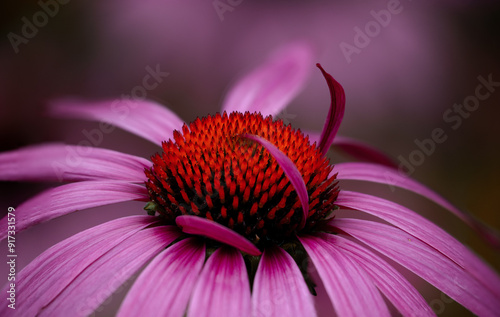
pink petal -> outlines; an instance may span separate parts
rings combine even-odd
[[[380,291],[390,300],[403,316],[435,316],[434,312],[429,306],[421,295],[398,271],[378,256],[356,243],[345,238],[340,235],[320,234],[321,238],[333,246],[341,249],[354,261],[358,263],[369,276]]]
[[[364,194],[346,191],[341,191],[336,201],[337,206],[363,211],[376,216],[396,226],[433,247],[459,265],[480,281],[486,287],[495,293],[500,298],[500,277],[490,268],[486,265],[469,250],[459,242],[439,227],[416,213],[404,207],[392,202],[376,197]]]
[[[302,229],[305,225],[306,221],[309,211],[309,198],[306,186],[301,174],[298,170],[294,163],[282,152],[275,146],[264,138],[254,135],[246,134],[241,137],[249,139],[258,143],[265,147],[278,163],[290,181],[296,192],[302,205],[303,215],[298,230]]]
[[[374,164],[362,163],[340,163],[335,165],[331,175],[338,173],[337,179],[369,181],[388,185],[392,188],[395,186],[409,190],[425,197],[431,200],[450,211],[474,229],[487,241],[500,250],[500,238],[497,232],[473,217],[474,216],[457,208],[435,192],[429,189],[425,186],[403,174],[391,168]]]
[[[216,222],[200,217],[188,215],[185,215],[176,217],[176,223],[181,229],[185,233],[204,236],[231,246],[251,255],[257,256],[261,254],[261,252],[255,245],[245,238],[234,231]]]
[[[223,247],[216,250],[209,258],[204,266],[191,298],[187,315],[188,317],[193,316],[234,317],[232,316],[245,317],[250,316],[250,288],[246,266],[242,256],[240,252],[233,248],[227,247]]]
[[[314,304],[312,296],[296,263],[290,255],[280,248],[276,247],[270,247],[265,250],[260,261],[255,277],[252,294],[252,317],[273,316],[316,316]]]
[[[336,136],[333,142],[333,145],[347,154],[357,159],[369,162],[383,165],[388,167],[397,168],[395,161],[386,154],[374,147],[358,140],[351,138],[340,136]]]
[[[498,298],[474,278],[470,273],[430,246],[416,238],[396,228],[383,224],[357,219],[337,219],[331,222],[335,227],[359,240],[412,271],[439,289],[477,315],[482,316],[497,316],[500,309],[500,302]]]
[[[222,110],[229,112],[237,111],[242,112],[248,111],[253,112],[261,112],[264,116],[277,114],[301,91],[308,76],[312,61],[312,53],[310,47],[304,43],[295,43],[286,46],[277,51],[268,61],[238,81],[230,90],[224,101]]]
[[[348,256],[345,251],[318,237],[310,236],[301,236],[299,239],[303,245],[317,270],[336,311],[339,316],[390,316],[388,309],[381,295],[368,275],[357,261]]]
[[[331,104],[325,124],[323,128],[318,146],[324,156],[330,148],[337,133],[343,118],[345,109],[345,93],[343,87],[328,73],[323,69],[318,62],[317,66],[321,71],[327,82],[329,88],[331,99]]]
[[[89,229],[79,233],[57,244],[44,252],[24,268],[16,277],[16,296],[23,299],[16,304],[16,314],[24,316],[35,316],[43,307],[49,303],[88,266],[105,253],[141,229],[156,222],[157,218],[149,216],[135,216],[131,217],[120,218]],[[0,315],[5,316],[11,309],[4,305],[0,305]]]
[[[47,190],[25,202],[16,208],[16,232],[19,232],[31,226],[78,210],[126,201],[137,200],[147,201],[148,197],[145,186],[116,181],[83,181],[85,182],[73,183],[64,185]],[[0,239],[6,238],[7,234],[7,216],[0,220]]]
[[[163,141],[172,138],[172,132],[176,129],[181,129],[183,122],[180,118],[167,108],[152,101],[127,99],[120,99],[96,102],[89,102],[64,99],[64,100],[55,100],[51,106],[51,112],[58,117],[77,118],[92,120],[96,120],[117,126],[121,128],[144,138],[158,145]],[[106,131],[106,129],[100,129]]]
[[[28,147],[8,152],[0,153],[0,179],[11,181],[74,181],[108,179],[135,182],[145,182],[144,168],[148,168],[152,165],[148,160],[127,154],[99,148],[58,144],[47,144]]]
[[[358,160],[378,164],[384,165],[389,167],[396,168],[397,165],[392,158],[378,149],[368,144],[358,140],[352,138],[336,135],[333,141],[333,146],[349,155]],[[309,138],[311,143],[315,142],[319,145],[320,134],[315,132],[310,132],[302,130]]]
[[[179,236],[177,230],[171,226],[160,226],[142,230],[133,235],[95,261],[81,273],[49,304],[45,307],[39,316],[74,316],[89,315],[139,269]]]
[[[157,256],[152,261],[141,274],[133,285],[126,297],[117,315],[121,317],[130,316],[160,316],[181,317],[185,315],[189,299],[205,260],[205,246],[199,243],[193,238],[187,238],[176,243],[162,252]]]

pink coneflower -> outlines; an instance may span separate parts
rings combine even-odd
[[[344,113],[345,98],[343,88],[319,66],[329,86],[332,102],[324,128],[317,142],[311,142],[308,135],[266,115],[278,113],[302,86],[309,64],[309,51],[301,45],[294,45],[279,53],[236,85],[226,100],[221,114],[208,115],[187,125],[165,108],[147,101],[107,102],[92,105],[64,102],[55,105],[52,110],[59,115],[95,119],[112,123],[160,145],[164,151],[146,159],[99,148],[71,147],[56,144],[36,146],[0,154],[0,174],[2,180],[63,180],[69,183],[42,193],[19,206],[15,212],[17,231],[80,209],[133,200],[145,201],[148,214],[117,219],[79,233],[45,251],[18,274],[16,286],[18,302],[15,311],[0,305],[1,316],[14,313],[21,316],[73,316],[90,314],[129,278],[148,263],[132,286],[118,312],[121,316],[315,316],[314,283],[308,273],[312,266],[316,269],[337,314],[341,316],[388,316],[387,299],[404,316],[425,316],[435,314],[421,295],[385,258],[398,262],[479,316],[495,316],[500,310],[500,277],[469,250],[437,226],[409,209],[381,198],[340,189],[338,179],[354,179],[400,186],[425,196],[477,226],[475,222],[432,191],[399,173],[381,153],[349,139],[339,139],[339,146],[371,163],[343,163],[333,166],[325,155],[333,143]],[[385,222],[335,217],[339,209],[350,209],[378,217]],[[79,155],[76,167],[66,161],[68,148]],[[7,237],[7,221],[5,217],[0,225],[1,238]]]

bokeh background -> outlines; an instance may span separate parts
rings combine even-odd
[[[387,9],[398,1],[266,1],[262,0],[218,1],[231,7],[226,11],[217,12],[212,1],[107,0],[101,1],[43,1],[3,3],[0,16],[0,150],[5,151],[32,144],[50,141],[76,144],[86,139],[83,131],[98,128],[97,123],[49,118],[45,112],[48,99],[70,96],[91,100],[122,97],[131,93],[147,73],[146,67],[157,68],[170,74],[154,89],[147,92],[147,97],[166,105],[188,122],[197,117],[218,111],[226,91],[239,77],[258,65],[276,48],[292,41],[307,41],[314,47],[316,59],[344,86],[347,97],[346,115],[339,134],[358,138],[375,145],[394,157],[408,157],[417,147],[415,140],[429,139],[434,128],[442,128],[448,138],[412,172],[412,176],[438,191],[458,206],[472,213],[494,228],[500,228],[498,196],[500,192],[500,124],[500,86],[454,129],[443,118],[443,114],[475,93],[479,75],[500,83],[500,5],[495,1],[419,1],[401,0],[395,13],[376,29],[374,14]],[[142,203],[126,203],[79,212],[33,228],[18,236],[19,269],[48,247],[74,233],[118,216],[142,213]],[[357,183],[346,183],[345,188],[359,188],[404,203],[437,223],[473,249],[499,270],[500,257],[497,251],[483,244],[470,229],[441,208],[404,191]],[[328,91],[320,74],[312,65],[308,85],[281,115],[295,127],[318,131],[322,128],[329,103]],[[159,149],[129,133],[116,130],[106,136],[100,146],[147,157]],[[5,214],[9,206],[15,207],[34,194],[55,184],[0,183],[0,213]],[[440,316],[468,315],[466,310],[442,297],[440,292],[415,279],[427,299]],[[365,34],[370,33],[362,46],[347,58],[341,47],[354,44],[359,29]],[[123,290],[103,306],[100,316],[111,315],[124,294]],[[1,266],[0,281],[5,282],[7,267]],[[45,21],[38,12],[52,11]],[[332,159],[338,161],[346,159],[333,152]],[[25,26],[36,19],[35,31]]]

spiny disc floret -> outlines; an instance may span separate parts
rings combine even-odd
[[[310,229],[333,209],[338,190],[335,177],[328,177],[332,169],[328,159],[322,156],[315,144],[310,144],[309,140],[300,131],[284,125],[281,120],[273,121],[271,116],[264,118],[260,113],[243,113],[234,112],[228,115],[224,113],[197,119],[189,125],[184,125],[181,131],[174,131],[173,138],[162,143],[163,153],[152,155],[153,167],[145,171],[148,178],[146,185],[155,210],[168,221],[174,221],[178,215],[194,215],[213,220],[236,231],[255,243],[262,243],[268,240],[279,241],[296,231],[303,216],[301,205],[294,188],[276,161],[263,146],[242,138],[243,133],[261,136],[276,146],[292,160],[304,179],[309,196],[309,213],[306,224],[305,230]]]

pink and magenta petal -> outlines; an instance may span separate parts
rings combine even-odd
[[[346,254],[344,250],[338,248],[319,237],[309,236],[301,236],[299,239],[306,250],[314,265],[317,270],[336,311],[339,316],[390,316],[388,309],[381,295],[368,275],[358,263]]]
[[[481,316],[497,316],[500,309],[500,302],[498,298],[467,271],[435,249],[418,239],[396,228],[384,224],[358,219],[337,219],[332,221],[332,225],[407,268],[442,291],[475,314]]]
[[[397,165],[393,159],[389,156],[378,149],[366,143],[356,139],[336,135],[333,141],[333,146],[356,159],[362,161],[383,165],[388,167],[397,168]],[[309,136],[310,142],[319,144],[320,134],[315,132],[306,131],[302,130],[305,135]]]
[[[384,220],[396,226],[431,246],[455,262],[475,277],[486,287],[495,293],[500,300],[500,277],[482,261],[463,245],[439,227],[423,217],[408,209],[395,203],[376,197],[370,195],[346,191],[341,191],[336,201],[336,205],[346,208],[362,211],[371,214]]]
[[[302,206],[303,214],[299,228],[302,229],[305,225],[306,221],[309,211],[309,198],[306,186],[302,176],[293,162],[282,152],[275,146],[264,138],[254,135],[246,134],[241,137],[246,138],[258,143],[268,150],[270,154],[274,157],[280,166],[283,170],[285,174],[294,188],[298,196]]]
[[[175,228],[160,226],[141,230],[133,235],[95,261],[82,272],[50,303],[40,312],[39,316],[74,316],[89,315],[97,308],[129,278],[163,249],[175,240],[180,235]]]
[[[433,311],[419,292],[393,267],[372,252],[358,244],[345,238],[340,235],[320,234],[322,238],[333,246],[340,248],[356,262],[360,265],[373,281],[379,290],[390,300],[403,316],[435,316]]]
[[[250,286],[246,267],[242,255],[238,250],[228,247],[223,247],[216,250],[209,258],[204,266],[194,290],[190,301],[187,316],[192,317],[204,316],[211,317],[231,317],[235,316],[244,317],[249,317],[251,312],[250,291]]]
[[[320,64],[316,65],[321,71],[328,85],[331,98],[331,104],[324,127],[322,131],[318,146],[324,156],[330,148],[337,133],[343,118],[345,109],[345,93],[343,87],[328,73],[322,68]]]
[[[223,111],[231,112],[236,111],[243,112],[247,111],[254,112],[261,112],[264,116],[271,115],[276,115],[301,91],[308,76],[310,67],[312,63],[312,52],[308,45],[304,43],[295,43],[283,47],[272,56],[269,61],[238,81],[230,90],[223,103]]]
[[[182,128],[183,122],[177,115],[165,107],[152,101],[128,99],[120,99],[97,102],[88,102],[77,100],[55,100],[51,106],[51,111],[55,116],[72,118],[76,118],[99,121],[114,125],[148,140],[160,146],[162,141],[167,140],[172,137],[173,130]],[[111,129],[108,125],[106,129]]]
[[[234,231],[220,224],[210,220],[196,216],[186,215],[176,217],[176,223],[181,229],[185,233],[204,236],[236,248],[251,255],[257,256],[261,254],[261,252],[255,245],[245,238]]]
[[[17,296],[22,299],[16,306],[16,314],[24,316],[35,316],[40,310],[54,299],[76,276],[97,259],[123,241],[143,228],[156,222],[156,218],[148,216],[134,216],[132,217],[120,218],[89,229],[79,233],[57,244],[44,252],[24,268],[17,276]],[[3,304],[0,308],[0,315],[5,316],[12,310]]]
[[[12,151],[0,153],[0,180],[15,181],[66,181],[99,180],[107,179],[134,182],[141,182],[145,181],[144,169],[151,167],[151,162],[143,158],[109,150],[99,148],[58,144],[47,144],[28,147]]]
[[[340,136],[336,136],[333,142],[333,146],[337,147],[339,149],[349,155],[359,160],[382,165],[393,168],[397,168],[395,161],[386,154],[374,147],[370,145],[355,139],[347,137]]]
[[[420,183],[412,179],[402,172],[387,167],[374,164],[364,163],[340,163],[335,165],[331,175],[338,173],[337,179],[356,180],[372,182],[389,185],[391,188],[398,187],[414,192],[433,201],[451,212],[462,220],[471,227],[477,231],[480,236],[484,239],[500,250],[500,238],[497,232],[487,226],[468,213],[457,208],[441,196]]]
[[[205,246],[194,238],[187,238],[176,243],[154,258],[153,260],[140,275],[133,285],[122,304],[117,316],[123,317],[128,316],[161,316],[180,317],[185,316],[186,310],[194,287],[197,281],[205,260]]]
[[[255,277],[252,294],[252,316],[255,317],[267,316],[271,317],[286,316],[316,316],[313,299],[310,293],[300,270],[291,256],[279,247],[268,247],[264,252],[260,261]]]
[[[113,181],[85,181],[83,182],[73,183],[60,186],[43,192],[20,205],[16,210],[16,233],[29,227],[78,210],[121,202],[134,200],[147,201],[148,197],[147,192],[144,186],[125,182]],[[4,239],[7,235],[7,217],[0,219],[0,239]]]

